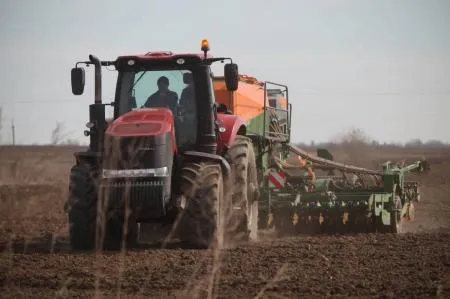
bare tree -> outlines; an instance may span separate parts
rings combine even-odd
[[[372,140],[371,139],[362,129],[356,128],[352,128],[343,138],[343,143],[355,144],[359,144],[359,145],[363,144],[365,145],[370,144]]]
[[[54,145],[80,145],[80,142],[76,139],[69,136],[74,133],[73,131],[67,132],[64,127],[64,124],[61,122],[57,122],[55,127],[52,131],[51,136],[51,144]]]
[[[349,161],[352,163],[362,167],[367,167],[370,165],[365,165],[369,159],[375,149],[372,143],[372,139],[362,129],[358,128],[352,128],[346,133],[341,135],[338,142],[337,142],[348,157]]]
[[[51,143],[52,145],[56,145],[62,142],[63,140],[67,135],[67,133],[64,133],[64,127],[63,123],[59,122],[57,122],[56,127],[52,130],[51,139]]]

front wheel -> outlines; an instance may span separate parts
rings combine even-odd
[[[129,247],[134,246],[137,238],[137,223],[133,221],[129,221],[124,235],[125,227],[123,218],[107,218],[107,210],[102,209],[102,201],[99,201],[97,184],[95,182],[95,169],[87,165],[74,165],[71,170],[69,190],[69,195],[66,206],[69,220],[69,237],[72,250],[91,250],[95,249],[118,250],[122,248],[122,241],[125,240],[125,247]]]
[[[71,246],[73,250],[91,250],[95,248],[96,240],[97,201],[97,196],[93,176],[93,172],[88,165],[74,165],[71,170],[70,177],[69,194],[66,207],[68,213],[69,227],[69,237]]]

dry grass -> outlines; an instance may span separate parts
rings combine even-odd
[[[69,175],[70,168],[74,161],[73,153],[83,148],[74,147],[30,146],[0,146],[0,185],[13,184],[49,184],[53,185],[58,184],[67,184]]]
[[[71,158],[71,148],[33,147],[0,147],[0,237],[2,242],[8,239],[24,239],[28,240],[51,235],[60,236],[67,236],[67,219],[63,211],[64,202],[67,192],[69,172],[73,158]]]

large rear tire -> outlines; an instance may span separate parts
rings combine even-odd
[[[255,241],[258,237],[258,218],[259,210],[258,206],[259,200],[259,188],[255,156],[253,145],[251,139],[245,136],[238,135],[226,154],[226,158],[229,162],[231,167],[230,183],[232,192],[232,206],[233,204],[232,216],[227,224],[228,234],[238,240],[247,241]]]
[[[224,195],[224,179],[220,165],[216,163],[202,163],[189,163],[183,167],[181,175],[180,189],[182,196],[181,205],[184,210],[180,215],[179,220],[176,224],[179,237],[182,242],[190,247],[205,249],[210,247],[223,248],[224,236],[223,231],[224,221],[228,210],[227,206],[227,202]]]

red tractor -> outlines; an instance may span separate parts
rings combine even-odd
[[[214,58],[208,55],[209,45],[207,40],[202,40],[202,54],[174,54],[170,52],[151,52],[141,55],[120,56],[114,61],[101,61],[91,54],[88,61],[77,63],[71,72],[72,93],[76,95],[83,94],[85,82],[85,70],[78,64],[95,65],[95,102],[89,106],[89,120],[85,134],[91,138],[88,151],[75,153],[76,162],[71,171],[68,201],[66,205],[70,226],[70,242],[73,249],[84,250],[97,249],[119,249],[133,244],[138,240],[139,223],[151,223],[170,228],[170,236],[196,248],[207,248],[213,245],[221,246],[225,237],[241,235],[247,240],[256,238],[258,215],[258,182],[254,151],[251,140],[246,137],[246,125],[240,117],[231,114],[227,108],[216,104],[213,87],[213,77],[210,67],[214,62],[231,61],[224,66],[224,77],[227,89],[232,92],[237,90],[239,81],[238,68],[230,58]],[[118,73],[114,103],[102,103],[102,67],[114,66]],[[113,119],[106,121],[105,114],[105,105],[111,105],[114,109]]]

